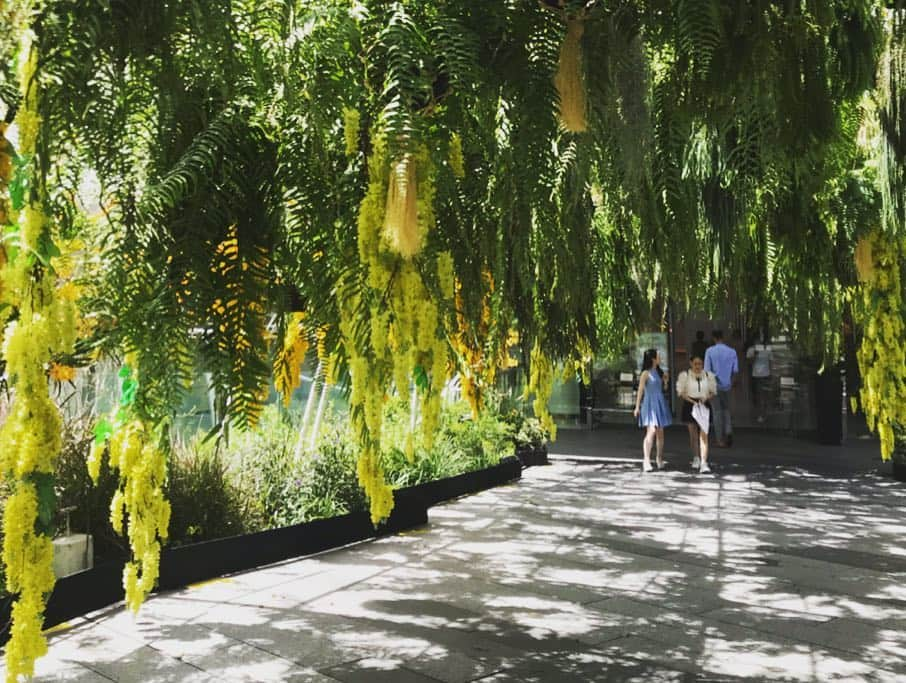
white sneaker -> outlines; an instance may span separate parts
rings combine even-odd
[[[697,470],[700,466],[700,458],[696,456],[693,460],[692,463],[692,468]]]
[[[653,468],[650,462],[644,462],[643,465],[643,472],[647,473],[653,471]]]
[[[701,474],[710,473],[711,473],[711,469],[709,467],[707,463],[705,463],[701,465],[700,470],[699,470]]]

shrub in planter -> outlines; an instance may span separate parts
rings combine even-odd
[[[356,474],[357,458],[357,447],[350,437],[345,417],[341,416],[339,421],[329,421],[321,432],[314,452],[304,455],[301,465],[301,480],[297,505],[293,523],[334,516],[367,509],[367,501]]]
[[[477,420],[470,419],[470,413],[465,403],[458,403],[450,408],[448,419],[443,423],[440,438],[449,441],[453,448],[469,461],[469,471],[490,467],[499,463],[500,459],[514,453],[513,432],[511,426],[500,420],[497,415],[489,412],[482,413]]]
[[[297,426],[276,406],[269,406],[263,413],[260,425],[256,430],[234,436],[223,455],[234,482],[245,494],[256,498],[264,515],[266,528],[276,528],[364,509],[365,500],[356,478],[356,449],[348,433],[348,422],[344,416],[328,414],[324,417],[315,451],[302,450],[296,458],[296,447],[299,436]]]
[[[229,474],[218,449],[195,446],[174,448],[170,460],[166,495],[171,505],[171,517],[169,529],[169,545],[174,546],[254,532],[265,528],[265,517],[262,507],[255,497],[248,495],[236,486]]]
[[[502,419],[509,425],[512,430],[516,453],[524,467],[536,465],[548,464],[547,451],[547,443],[549,439],[549,434],[536,417],[527,417],[521,409],[513,407],[504,414]]]
[[[383,455],[383,463],[388,480],[394,488],[402,488],[457,475],[469,470],[469,462],[451,443],[438,438],[430,451],[417,450],[413,463],[409,461],[402,450],[396,447],[389,447]]]
[[[472,419],[471,410],[465,402],[446,405],[442,410],[439,430],[430,450],[416,448],[411,463],[404,452],[409,426],[408,409],[405,402],[397,399],[388,403],[384,418],[384,443],[383,464],[391,485],[400,488],[454,476],[464,473],[487,468],[497,464],[501,458],[513,453],[512,429],[494,414],[484,414],[477,420]]]

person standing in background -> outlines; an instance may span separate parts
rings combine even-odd
[[[718,447],[727,447],[732,445],[732,426],[730,408],[730,393],[735,383],[739,368],[737,353],[734,349],[726,345],[723,340],[723,334],[721,330],[715,330],[711,333],[715,344],[706,350],[705,357],[705,371],[715,374],[717,381],[717,394],[712,403],[713,415],[713,424]]]
[[[697,330],[695,336],[697,337],[691,346],[690,360],[694,358],[704,358],[706,351],[709,347],[708,343],[705,339],[705,334],[703,330]]]
[[[763,424],[766,419],[768,393],[771,386],[771,365],[773,353],[766,334],[761,336],[761,341],[754,344],[747,350],[746,357],[751,364],[751,371],[753,400],[757,414],[757,422]]]

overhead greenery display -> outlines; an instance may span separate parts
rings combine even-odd
[[[163,495],[171,416],[196,373],[208,373],[219,420],[212,437],[255,425],[273,382],[288,401],[309,349],[317,352],[324,381],[347,387],[359,449],[357,470],[377,525],[394,505],[381,454],[386,450],[382,405],[394,393],[410,405],[410,428],[399,451],[412,458],[430,448],[440,415],[441,390],[454,374],[477,416],[501,368],[522,364],[537,416],[553,431],[546,405],[558,366],[581,370],[593,356],[623,347],[644,313],[672,301],[709,310],[733,299],[755,319],[777,319],[805,349],[830,362],[839,356],[843,325],[860,293],[852,256],[858,240],[878,229],[903,237],[902,45],[904,9],[875,1],[489,0],[206,0],[0,0],[0,170],[3,282],[4,353],[21,404],[46,400],[45,371],[53,382],[72,378],[73,368],[103,356],[129,359],[121,405],[98,429],[93,468],[106,457],[121,477],[113,512],[134,553],[125,581],[134,608],[153,585],[168,512]],[[16,365],[15,339],[39,311],[77,298],[81,316],[49,331],[62,338],[29,360],[30,375]],[[15,670],[25,672],[36,645],[19,657]],[[29,618],[36,623],[43,603],[31,600]],[[25,480],[26,474],[8,466],[6,476]]]

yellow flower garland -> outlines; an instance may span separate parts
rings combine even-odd
[[[119,472],[119,485],[110,503],[110,523],[117,533],[128,537],[132,559],[124,566],[123,579],[127,606],[136,613],[158,580],[161,545],[167,539],[171,508],[164,495],[167,472],[166,452],[158,445],[164,440],[160,430],[149,428],[145,420],[138,416],[134,404],[139,385],[128,365],[119,372],[122,383],[120,405],[108,421],[100,421],[95,430],[96,438],[87,462],[88,474],[97,485],[102,460],[106,454],[111,470]]]
[[[550,439],[555,441],[557,428],[548,409],[548,404],[552,392],[554,377],[553,365],[548,357],[543,352],[537,340],[531,352],[531,365],[528,392],[534,394],[533,409],[542,426],[550,433]]]
[[[380,463],[382,403],[392,381],[400,396],[407,396],[413,381],[419,398],[417,409],[422,446],[430,449],[440,416],[441,391],[447,376],[448,344],[442,332],[442,316],[437,302],[423,279],[417,260],[426,238],[435,225],[434,202],[434,170],[428,150],[422,146],[395,163],[389,160],[384,139],[376,134],[368,161],[369,185],[358,215],[358,245],[360,262],[367,272],[369,331],[367,348],[358,348],[354,319],[362,303],[357,295],[347,294],[341,286],[341,336],[348,356],[352,385],[351,400],[353,426],[357,432],[361,451],[358,467],[359,479],[370,501],[372,520],[377,523],[388,516],[393,506],[392,489],[386,484]],[[452,299],[453,261],[448,252],[437,255],[436,270],[441,291]],[[413,459],[415,442],[410,433],[403,450]]]
[[[275,386],[283,397],[284,405],[288,407],[291,401],[293,391],[301,384],[301,367],[304,362],[309,346],[308,336],[303,325],[305,313],[294,313],[290,318],[286,331],[282,347],[274,361],[274,370]]]
[[[89,458],[88,469],[93,481],[97,483],[101,461],[106,450],[111,468],[120,473],[120,484],[111,502],[110,511],[111,525],[117,533],[128,536],[133,559],[124,567],[123,580],[127,606],[136,613],[158,580],[161,543],[167,539],[171,508],[163,493],[167,470],[165,453],[156,445],[154,436],[139,419],[133,419],[116,431],[105,444],[96,444]],[[124,531],[124,516],[128,515],[128,528]]]
[[[55,585],[52,539],[38,517],[39,501],[47,493],[56,459],[60,453],[62,424],[58,409],[49,397],[46,367],[54,353],[72,353],[75,339],[76,309],[72,300],[55,295],[54,274],[47,245],[51,238],[51,227],[38,198],[32,193],[22,211],[4,216],[17,221],[20,248],[18,257],[4,266],[1,276],[3,301],[18,310],[18,320],[7,327],[4,335],[3,354],[15,393],[11,412],[0,431],[0,469],[13,483],[13,491],[5,506],[3,558],[7,574],[7,589],[17,596],[12,612],[11,638],[6,648],[7,681],[17,681],[20,675],[33,676],[35,659],[46,653],[46,640],[42,633],[43,615],[47,597]],[[34,156],[40,120],[38,114],[37,82],[34,78],[37,55],[30,43],[30,36],[26,33],[22,46],[19,78],[23,89],[23,102],[15,120],[19,130],[20,153],[25,160]],[[40,267],[22,255],[39,257]]]
[[[903,318],[904,306],[900,268],[906,253],[906,245],[901,239],[893,238],[883,232],[877,231],[862,239],[856,253],[861,289],[861,308],[858,313],[863,329],[863,338],[857,356],[862,376],[860,400],[870,428],[880,436],[882,459],[890,459],[895,446],[894,427],[906,425],[906,367],[902,364],[906,353],[906,325]]]

